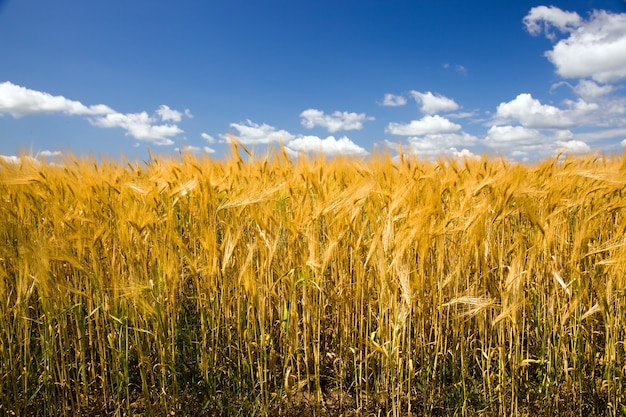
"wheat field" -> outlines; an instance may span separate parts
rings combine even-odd
[[[226,160],[201,159],[188,155],[137,162],[70,157],[58,165],[22,158],[19,164],[0,161],[0,415],[195,415],[290,416],[597,415],[626,416],[626,156],[559,157],[530,165],[491,157],[424,161],[408,156],[377,155],[367,160],[313,157],[290,160],[279,148],[260,158],[238,145]]]

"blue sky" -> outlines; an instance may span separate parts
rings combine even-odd
[[[513,1],[421,0],[301,0],[160,1],[0,0],[0,154],[9,159],[23,152],[55,159],[60,153],[93,154],[97,156],[143,158],[149,151],[161,155],[174,155],[184,150],[217,158],[227,155],[232,136],[261,155],[268,145],[283,143],[290,154],[318,152],[364,157],[382,149],[409,151],[425,158],[488,154],[519,160],[536,160],[553,156],[557,153],[624,152],[626,135],[626,0]]]

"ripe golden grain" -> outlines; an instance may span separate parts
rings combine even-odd
[[[58,167],[24,158],[20,164],[0,163],[0,413],[73,415],[93,413],[163,415],[173,412],[214,415],[288,415],[304,408],[318,415],[371,412],[382,415],[486,415],[608,413],[617,414],[626,400],[626,240],[626,157],[555,159],[528,166],[491,158],[429,162],[402,155],[397,162],[385,154],[366,161],[315,158],[290,161],[282,149],[260,159],[233,139],[233,158],[223,161],[199,160],[188,154],[169,161],[152,156],[145,164],[70,158]]]

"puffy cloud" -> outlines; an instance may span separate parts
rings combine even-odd
[[[363,128],[363,122],[367,120],[374,120],[374,118],[366,116],[364,113],[342,112],[336,111],[329,115],[326,114],[322,111],[315,109],[307,109],[300,114],[302,125],[307,128],[312,128],[316,126],[320,126],[325,128],[331,133],[343,130],[359,130]]]
[[[570,140],[568,141],[557,141],[556,143],[560,151],[567,153],[578,154],[582,154],[590,152],[590,147],[585,142],[578,140]]]
[[[459,151],[455,148],[451,148],[451,152],[453,157],[460,158],[477,158],[480,157],[467,149],[463,149]]]
[[[567,31],[571,31],[579,27],[582,21],[581,17],[576,12],[567,12],[553,6],[538,6],[531,9],[527,16],[524,17],[523,22],[528,32],[532,35],[536,36],[544,32],[549,39],[554,39],[555,35],[550,31],[551,25],[563,32]]]
[[[613,87],[610,85],[600,85],[590,80],[580,80],[577,85],[573,87],[574,92],[583,99],[590,100],[596,99],[602,96],[605,96],[613,91]]]
[[[494,126],[489,129],[485,142],[487,146],[512,158],[516,159],[527,160],[533,157],[544,157],[550,154],[549,146],[546,146],[547,140],[538,130],[525,128],[520,126]]]
[[[499,122],[504,122],[517,121],[525,127],[530,128],[549,128],[558,129],[571,127],[581,123],[584,117],[588,116],[592,112],[598,109],[598,105],[594,103],[588,103],[581,99],[575,102],[571,101],[565,102],[570,108],[563,110],[554,106],[541,104],[539,100],[533,98],[531,94],[523,93],[518,95],[515,99],[509,102],[498,104],[495,120]]]
[[[392,134],[404,136],[417,136],[429,134],[444,133],[454,132],[461,129],[460,125],[450,122],[449,120],[438,115],[428,115],[419,120],[414,120],[407,124],[396,123],[394,122],[390,123],[386,129],[387,132]]]
[[[323,139],[317,136],[305,135],[296,135],[284,130],[279,130],[272,126],[265,124],[258,124],[246,119],[245,124],[231,123],[231,127],[237,130],[236,139],[243,144],[258,145],[264,145],[279,142],[281,142],[290,156],[297,157],[299,153],[311,153],[319,152],[328,155],[341,155],[364,156],[368,154],[366,150],[362,148],[345,136],[337,140],[333,135]],[[228,135],[220,135],[224,142],[231,142],[232,138]]]
[[[53,151],[47,150],[43,150],[39,152],[38,155],[39,156],[46,158],[53,158],[62,156],[64,154],[60,151]]]
[[[384,97],[382,104],[382,105],[387,106],[402,106],[406,104],[407,100],[404,96],[387,93]]]
[[[90,121],[94,126],[106,128],[112,128],[117,127],[122,128],[127,131],[127,134],[139,140],[150,142],[156,145],[170,145],[174,143],[170,138],[184,132],[184,131],[174,124],[155,124],[156,120],[145,112],[140,113],[130,113],[126,114],[118,113],[113,113],[103,116],[90,119]]]
[[[489,130],[485,141],[488,146],[498,149],[508,148],[512,146],[522,146],[535,145],[542,142],[544,139],[543,135],[537,130],[519,126],[513,126],[508,125],[504,126],[492,126]]]
[[[48,93],[38,91],[19,86],[7,81],[0,84],[0,113],[8,113],[15,117],[19,117],[28,115],[56,113],[64,113],[70,115],[103,115],[115,112],[106,105],[99,104],[99,105],[86,106],[78,101],[70,100],[62,96],[54,96]]]
[[[187,145],[180,148],[175,148],[175,150],[179,152],[181,151],[190,153],[195,155],[199,155],[204,153],[207,154],[212,154],[216,152],[215,150],[207,146],[202,147]]]
[[[474,136],[464,132],[460,133],[440,133],[430,134],[420,137],[408,137],[408,150],[416,155],[421,157],[436,158],[444,156],[462,157],[475,155],[466,148],[475,145],[479,140]],[[462,148],[459,152],[458,148]]]
[[[420,108],[423,113],[430,114],[457,110],[459,106],[455,101],[447,97],[427,91],[425,93],[413,90],[411,94],[417,102],[422,104]]]
[[[295,136],[284,130],[278,130],[272,126],[265,124],[259,125],[247,119],[245,123],[232,123],[229,125],[237,131],[235,135],[238,141],[244,144],[268,144],[278,142],[286,143],[295,138]],[[225,142],[230,143],[231,139],[229,135],[221,135]]]
[[[19,164],[25,162],[33,163],[38,165],[41,163],[40,158],[47,159],[47,164],[55,164],[54,160],[62,156],[64,154],[60,151],[56,151],[42,150],[34,156],[28,155],[23,155],[19,156],[15,155],[4,155],[0,154],[0,161],[10,164]]]
[[[172,109],[165,105],[161,105],[156,111],[162,121],[166,122],[167,121],[180,122],[182,119],[183,113]],[[188,112],[188,110],[185,111]]]
[[[548,157],[558,151],[573,152],[585,152],[590,149],[582,140],[573,140],[574,134],[568,130],[560,130],[552,131],[548,134],[536,129],[532,129],[521,126],[507,126],[493,126],[488,130],[487,135],[484,141],[485,145],[506,155],[515,159],[527,160]]]
[[[573,125],[572,121],[564,117],[561,110],[556,107],[548,105],[544,105],[538,100],[533,98],[531,94],[524,93],[518,95],[514,100],[504,103],[500,103],[497,108],[496,117],[508,120],[515,120],[520,122],[523,126],[530,127],[563,127]]]
[[[207,141],[207,142],[211,144],[215,143],[215,138],[212,136],[208,134],[203,132],[202,134],[201,132],[201,137]]]
[[[344,136],[337,140],[334,136],[328,136],[327,138],[323,139],[316,136],[300,136],[286,144],[286,148],[294,153],[313,153],[318,152],[333,156],[334,155],[344,155],[362,157],[368,155],[367,151],[353,142],[348,137]]]
[[[534,7],[523,20],[529,33],[536,35],[544,32],[548,38],[555,40],[555,35],[551,30],[551,26],[569,35],[557,42],[551,51],[546,51],[546,56],[555,66],[558,74],[565,78],[581,78],[590,77],[599,82],[613,82],[626,79],[626,13],[612,13],[602,10],[594,10],[588,20],[584,20],[576,13],[563,11],[555,7]]]
[[[5,155],[0,154],[0,161],[3,161],[4,163],[17,165],[25,161],[37,164],[41,163],[37,160],[37,159],[31,156],[25,155],[27,156]]]
[[[17,117],[40,114],[62,113],[70,115],[89,116],[90,123],[95,126],[105,128],[120,127],[126,130],[127,134],[139,140],[151,142],[156,145],[169,145],[174,143],[170,138],[184,132],[176,124],[158,124],[158,120],[150,116],[146,112],[122,114],[115,111],[109,107],[103,104],[87,106],[78,101],[71,100],[61,96],[54,96],[48,93],[30,89],[7,82],[2,82],[0,86],[0,114],[7,113]],[[163,104],[156,112],[162,122],[169,121],[180,122],[183,113],[171,109]],[[191,113],[186,109],[184,115],[191,117]]]
[[[15,155],[4,155],[0,154],[0,160],[8,164],[19,164],[21,159],[21,158]]]
[[[573,85],[566,81],[561,81],[553,84],[550,90],[551,92],[564,85],[568,87],[579,97],[586,101],[599,101],[597,100],[608,96],[615,90],[614,86],[607,84],[599,84],[591,80],[583,79],[578,81],[576,85]]]

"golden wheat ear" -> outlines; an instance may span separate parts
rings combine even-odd
[[[626,400],[626,324],[626,241],[626,158],[557,158],[530,165],[491,158],[424,160],[407,153],[397,158],[385,154],[366,160],[309,156],[292,160],[284,146],[259,159],[232,136],[233,154],[226,160],[197,159],[189,153],[170,160],[151,153],[147,161],[132,162],[68,156],[62,164],[47,164],[30,158],[0,161],[0,414],[15,415],[172,415],[428,415],[543,415],[614,414]]]

